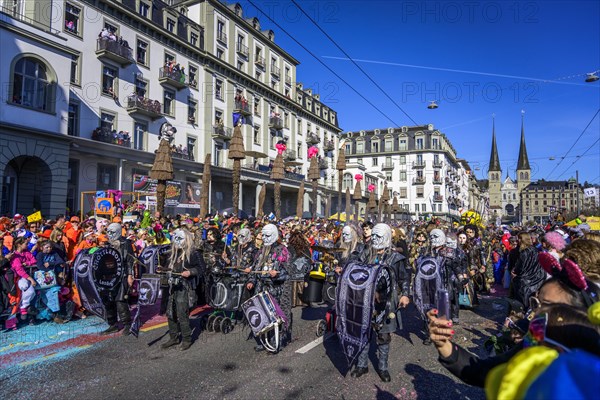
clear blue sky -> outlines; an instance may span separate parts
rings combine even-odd
[[[525,131],[533,179],[567,179],[579,170],[580,181],[600,182],[600,141],[579,158],[600,136],[600,114],[596,118],[560,165],[556,167],[600,107],[600,81],[585,84],[585,73],[600,70],[600,1],[434,1],[430,2],[389,0],[371,1],[309,1],[297,0],[298,4],[355,60],[404,111],[419,124],[432,123],[450,138],[460,157],[467,159],[480,177],[487,173],[491,142],[492,114],[495,114],[498,149],[504,175],[508,172],[514,177],[520,137],[521,110],[525,110]],[[297,79],[320,93],[323,101],[338,112],[343,132],[414,124],[290,1],[250,0],[378,108],[370,105],[246,0],[240,2],[247,17],[258,16],[263,29],[274,29],[276,42],[301,62],[297,71]],[[439,100],[438,110],[428,110],[427,105],[432,100]]]

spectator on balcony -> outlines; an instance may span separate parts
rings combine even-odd
[[[103,28],[99,35],[98,35],[100,39],[108,41],[110,38],[110,33],[107,28]]]
[[[65,24],[67,30],[71,32],[75,32],[75,26],[73,21],[67,20]]]

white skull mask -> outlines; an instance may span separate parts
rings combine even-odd
[[[432,247],[441,247],[445,245],[446,241],[446,236],[444,232],[442,230],[438,229],[433,229],[430,233],[430,242]]]
[[[171,240],[175,248],[180,249],[184,247],[186,236],[185,232],[181,229],[177,229],[172,233],[171,238]]]
[[[252,234],[248,228],[243,228],[238,232],[237,236],[238,242],[241,245],[245,245],[245,244],[250,242],[252,238]]]
[[[110,242],[115,241],[119,239],[122,235],[122,229],[121,224],[117,223],[111,223],[107,228],[107,236]]]
[[[270,246],[274,244],[278,239],[279,238],[279,234],[278,230],[276,226],[272,224],[268,224],[263,227],[262,231],[262,236],[263,244],[266,246]]]
[[[450,248],[455,249],[457,248],[457,239],[454,237],[447,236],[446,239],[446,246]]]
[[[343,242],[347,243],[353,240],[355,235],[353,229],[349,226],[345,226],[342,231],[342,238]]]
[[[391,241],[392,233],[391,229],[387,224],[379,223],[373,228],[371,236],[372,238],[372,247],[377,250],[385,249],[391,247]]]

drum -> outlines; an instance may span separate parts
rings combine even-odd
[[[272,330],[279,328],[279,325],[287,323],[287,319],[275,299],[267,292],[261,292],[248,300],[242,304],[242,309],[247,320],[255,336],[260,336],[265,334]]]
[[[210,279],[207,285],[208,293],[208,301],[211,306],[216,309],[228,311],[235,311],[239,310],[245,283],[234,277],[224,275],[214,279]]]
[[[304,289],[302,298],[303,302],[310,304],[311,303],[321,303],[323,300],[323,289],[325,281],[324,279],[316,279],[310,276],[304,281]]]
[[[331,282],[330,280],[326,280],[324,283],[323,287],[322,300],[326,303],[331,306],[335,304],[336,292],[336,288],[337,286],[335,282]]]

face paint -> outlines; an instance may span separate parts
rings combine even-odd
[[[378,250],[388,248],[391,246],[391,237],[392,235],[391,228],[386,224],[381,223],[374,226],[371,236],[372,238],[372,247]]]
[[[279,234],[276,226],[272,224],[268,224],[263,227],[262,232],[262,236],[263,244],[266,246],[270,246],[276,242],[278,240]]]
[[[122,230],[121,225],[118,223],[112,223],[108,226],[107,231],[107,236],[109,240],[110,241],[114,241],[118,240],[121,236]]]

